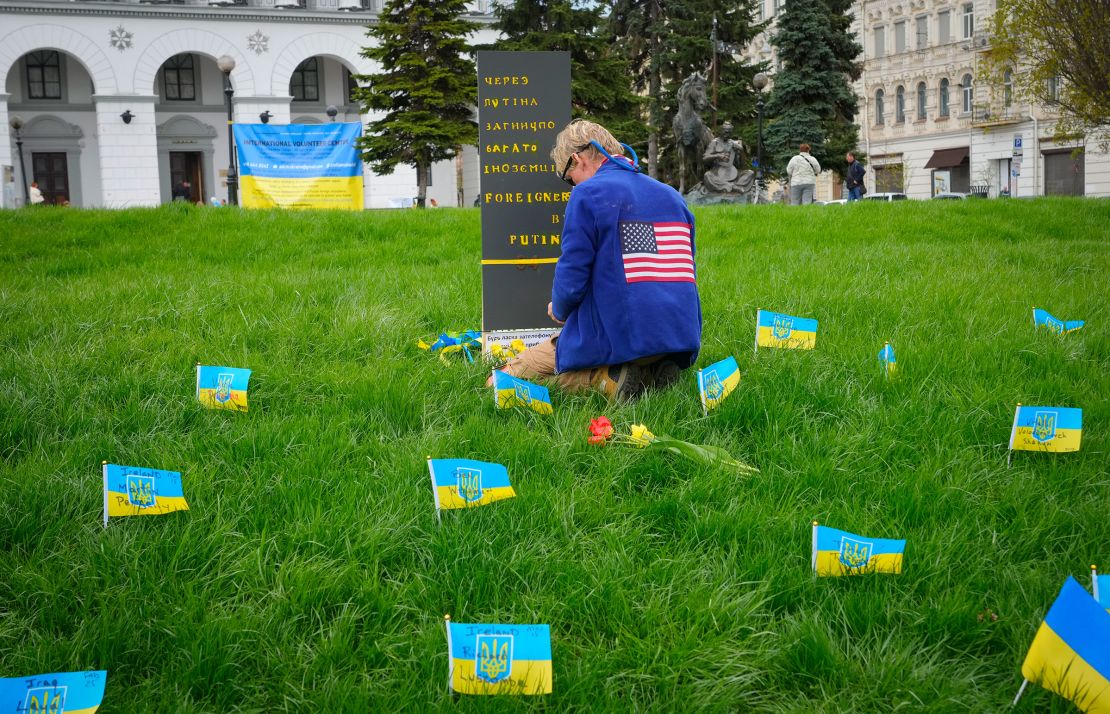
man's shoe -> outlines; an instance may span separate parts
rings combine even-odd
[[[609,379],[615,387],[610,397],[621,400],[631,400],[640,396],[647,389],[646,378],[648,374],[648,369],[631,363],[624,364],[610,367],[608,371]]]
[[[661,390],[669,388],[679,381],[683,370],[679,366],[679,365],[670,359],[664,358],[649,367],[650,373],[650,378],[648,381],[653,389]]]

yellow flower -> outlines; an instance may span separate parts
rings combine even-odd
[[[517,355],[526,350],[524,342],[520,339],[515,339],[511,341],[510,346],[511,350]]]
[[[644,448],[655,440],[655,436],[649,431],[645,425],[641,424],[631,426],[631,435],[630,437],[631,443],[640,448]]]
[[[500,357],[502,352],[502,346],[498,343],[493,343],[490,347],[490,351],[491,355],[496,357]]]

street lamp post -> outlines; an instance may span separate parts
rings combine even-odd
[[[29,205],[30,201],[29,191],[23,151],[23,143],[21,135],[21,130],[24,125],[23,120],[17,116],[11,116],[9,123],[14,131],[17,149],[19,155],[21,179],[25,201],[25,205]]]
[[[757,154],[757,163],[756,180],[757,196],[757,202],[764,191],[763,180],[764,173],[763,160],[763,115],[764,99],[763,90],[768,83],[768,76],[764,73],[760,72],[755,75],[753,79],[753,85],[758,92],[757,99],[758,125]]]
[[[228,55],[224,55],[217,59],[218,68],[224,74],[226,109],[227,113],[228,147],[229,160],[227,176],[228,198],[229,205],[238,206],[237,185],[238,181],[233,132],[233,115],[232,100],[234,92],[230,78],[230,74],[236,65],[234,58]]]

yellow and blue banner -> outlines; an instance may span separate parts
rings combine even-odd
[[[1069,576],[1038,630],[1022,665],[1022,674],[1026,681],[1033,682],[1070,700],[1082,711],[1103,714],[1110,713],[1110,616],[1073,577]]]
[[[818,321],[814,319],[797,317],[760,309],[757,312],[756,351],[760,346],[789,349],[814,349],[816,341]]]
[[[1016,408],[1009,446],[1010,450],[1024,450],[1050,452],[1068,452],[1079,451],[1082,431],[1082,408],[1023,406],[1019,404]]]
[[[540,414],[553,414],[553,408],[547,388],[512,376],[499,370],[493,370],[493,383],[495,402],[498,408],[503,409],[517,407],[522,407],[530,409]]]
[[[208,408],[241,411],[248,411],[248,386],[251,373],[251,369],[213,366],[203,366],[198,364],[196,394],[201,404]]]
[[[417,345],[420,349],[438,353],[440,360],[447,364],[446,355],[454,353],[461,352],[469,363],[474,363],[474,356],[472,352],[480,353],[482,349],[481,334],[478,330],[468,330],[463,332],[451,331],[443,332],[430,344],[423,339],[417,340]]]
[[[464,694],[484,694],[529,695],[550,694],[552,690],[552,661],[549,625],[460,624],[446,620],[449,655],[449,680],[452,691]]]
[[[158,515],[190,509],[183,494],[180,472],[148,468],[125,466],[103,463],[104,500],[104,525],[107,526],[109,517]]]
[[[28,677],[0,678],[0,714],[95,714],[102,703],[106,684],[107,671],[66,672],[34,675]]]
[[[738,385],[740,381],[740,375],[736,359],[731,356],[696,372],[699,393],[704,413],[719,406],[724,400]]]
[[[364,203],[362,162],[356,144],[361,134],[361,123],[330,122],[316,125],[234,124],[234,133],[240,168],[241,206],[249,208],[274,208],[363,210]]]
[[[1092,565],[1092,592],[1095,599],[1103,608],[1110,612],[1110,575],[1100,575],[1097,573],[1096,566]]]
[[[869,538],[820,525],[814,520],[811,565],[817,576],[834,576],[876,573],[901,573],[906,540],[900,540]]]
[[[887,377],[893,377],[897,370],[897,362],[894,350],[891,344],[887,342],[878,354],[878,359],[884,366]]]
[[[510,482],[507,470],[503,465],[468,459],[429,459],[428,464],[432,482],[436,509],[458,509],[484,505],[517,496]]]
[[[1064,334],[1079,330],[1084,326],[1085,322],[1081,320],[1075,320],[1067,321],[1058,319],[1045,310],[1038,308],[1033,308],[1033,315],[1035,327],[1045,327],[1051,332],[1057,334]]]

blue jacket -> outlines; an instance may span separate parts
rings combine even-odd
[[[684,368],[695,363],[700,346],[702,320],[699,296],[694,279],[694,219],[679,192],[664,184],[606,161],[591,178],[574,188],[567,206],[561,240],[562,253],[556,265],[552,291],[553,314],[566,323],[556,344],[556,370],[560,372],[619,364],[644,357],[670,353]],[[665,259],[682,265],[682,256],[674,257],[674,242],[666,234],[676,224],[689,226],[689,257],[685,274],[671,275],[685,281],[659,281],[635,271],[652,270],[625,261],[625,246],[630,253],[650,252],[654,224],[671,224],[659,227]]]

